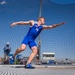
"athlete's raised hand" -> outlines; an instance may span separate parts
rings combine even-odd
[[[66,23],[67,22],[63,22],[59,23],[59,25],[62,25]]]
[[[15,22],[11,24],[10,27],[16,26],[17,24],[17,22]]]

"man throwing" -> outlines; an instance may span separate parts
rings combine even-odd
[[[36,22],[33,20],[25,21],[15,22],[10,25],[10,27],[12,27],[18,25],[30,25],[30,28],[27,34],[24,38],[21,44],[21,45],[16,51],[14,55],[14,57],[21,52],[25,50],[27,45],[29,45],[29,46],[32,51],[32,53],[31,53],[25,66],[25,68],[26,68],[30,69],[35,68],[30,64],[33,59],[37,54],[37,49],[38,51],[37,46],[35,42],[35,40],[42,30],[46,29],[50,29],[55,28],[64,24],[66,23],[64,22],[62,22],[58,24],[48,25],[50,26],[44,25],[45,21],[45,18],[43,17],[39,17],[37,22]]]

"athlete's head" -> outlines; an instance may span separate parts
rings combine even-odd
[[[42,26],[45,22],[45,18],[43,17],[39,17],[38,20],[41,24]]]

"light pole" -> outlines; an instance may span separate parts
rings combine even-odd
[[[41,43],[40,34],[38,37],[38,64],[40,64],[41,56]],[[40,6],[39,13],[39,17],[41,17],[42,13],[42,0],[40,0]]]

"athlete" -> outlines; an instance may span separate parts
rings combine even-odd
[[[37,54],[37,49],[38,51],[37,46],[35,42],[35,40],[42,30],[55,28],[64,24],[66,23],[64,22],[62,22],[58,24],[48,25],[48,26],[43,24],[45,24],[45,18],[43,17],[39,17],[37,22],[33,21],[35,20],[23,21],[15,22],[10,25],[10,27],[12,27],[18,25],[30,25],[30,28],[27,34],[24,38],[21,44],[21,45],[16,51],[14,55],[14,57],[21,52],[25,50],[27,45],[29,45],[29,46],[32,51],[32,52],[29,57],[27,63],[25,64],[25,68],[26,68],[30,69],[35,68],[30,64],[33,59]]]

